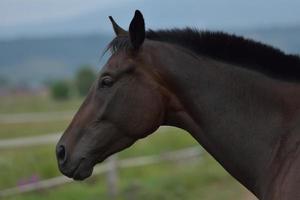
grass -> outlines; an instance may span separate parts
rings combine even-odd
[[[120,184],[119,182],[120,195],[118,199],[142,199],[146,200],[155,199],[218,199],[240,199],[244,192],[241,186],[226,173],[208,154],[204,154],[204,158],[192,162],[176,163],[163,162],[163,163],[146,166],[120,170]],[[57,169],[54,151],[54,145],[29,148],[31,149],[21,149],[2,151],[0,162],[1,168],[0,175],[1,179],[0,186],[2,189],[16,185],[20,179],[28,178],[33,175],[37,175],[42,179],[60,175]],[[15,196],[7,199],[19,200],[36,199],[55,199],[59,200],[68,199],[108,199],[105,182],[105,176],[93,177],[84,182],[76,182],[45,191],[40,192],[36,192]],[[161,153],[167,151],[196,145],[196,142],[184,131],[177,129],[170,129],[170,130],[154,134],[148,138],[140,141],[135,144],[130,148],[119,154],[120,158]]]
[[[139,199],[148,200],[157,199],[164,200],[171,199],[175,200],[184,199],[194,200],[199,199],[211,200],[218,199],[241,199],[245,190],[212,159],[206,152],[201,160],[178,162],[171,163],[167,162],[140,167],[119,170],[119,195],[118,200],[132,200]],[[34,147],[4,150],[0,150],[0,190],[18,185],[22,180],[26,180],[33,176],[43,179],[61,175],[58,171],[54,151],[54,144]],[[83,182],[74,182],[51,189],[14,196],[5,199],[12,200],[37,200],[41,199],[46,200],[51,199],[62,200],[66,199],[79,200],[110,199],[107,195],[107,188],[104,175],[94,176]],[[157,133],[153,134],[145,139],[139,141],[130,148],[118,154],[120,159],[130,157],[156,154],[176,149],[198,145],[197,143],[189,134],[182,130],[174,128],[169,128]],[[73,100],[69,102],[55,102],[45,97],[28,97],[23,100],[15,99],[11,100],[5,99],[0,99],[0,113],[43,112],[52,111],[73,110],[77,109],[82,100]],[[32,123],[8,124],[0,124],[0,138],[6,138],[37,135],[60,131],[66,128],[69,120]]]
[[[22,179],[26,180],[33,176],[37,176],[42,179],[51,177],[59,175],[56,163],[54,152],[54,145],[50,145],[46,146],[42,146],[29,148],[22,148],[10,150],[1,151],[0,164],[1,168],[0,173],[0,189],[17,186]]]
[[[0,114],[4,115],[6,114],[29,113],[34,113],[64,111],[74,111],[78,109],[83,100],[78,98],[71,99],[67,101],[55,101],[47,96],[26,96],[19,98],[5,97],[1,97],[0,102]],[[38,122],[14,123],[0,123],[0,139],[3,139],[19,137],[32,136],[46,134],[54,132],[59,132],[65,130],[70,121],[71,120],[54,120],[50,121]]]
[[[242,199],[244,191],[242,187],[237,183],[218,166],[209,156],[205,156],[202,163],[198,161],[183,163],[185,164],[164,163],[131,169],[126,169],[120,170],[119,179],[119,193],[118,200],[151,200],[155,199],[164,200],[183,200],[181,199],[196,200],[200,199],[211,200]],[[98,199],[110,199],[107,195],[107,186],[105,182],[106,176],[102,175],[83,182],[78,182],[58,187],[55,189],[34,193],[25,194],[8,198],[8,200],[26,200],[41,199],[46,200],[51,199],[62,200],[67,199],[78,200],[85,199],[89,200]]]
[[[16,186],[19,180],[28,178],[33,175],[37,175],[42,179],[48,178],[60,175],[57,168],[55,155],[54,152],[55,145],[47,145],[45,146],[40,146],[28,148],[23,148],[1,151],[0,164],[1,168],[0,173],[0,177],[2,177],[0,181],[0,189],[4,189],[5,187],[9,187]],[[156,154],[166,151],[195,145],[195,143],[191,137],[187,137],[186,133],[178,129],[171,129],[166,132],[153,134],[148,139],[140,140],[130,148],[120,153],[120,158],[125,158],[129,157]],[[170,139],[170,134],[175,139]]]

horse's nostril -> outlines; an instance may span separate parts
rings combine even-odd
[[[67,159],[67,155],[65,149],[66,148],[62,145],[60,145],[57,150],[57,157],[59,164],[63,164],[65,163]]]

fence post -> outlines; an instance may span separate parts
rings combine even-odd
[[[108,163],[107,180],[107,187],[108,191],[109,199],[114,200],[117,198],[118,192],[118,163],[117,155],[114,155],[108,158]]]

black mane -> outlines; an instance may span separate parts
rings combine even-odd
[[[295,55],[289,55],[273,47],[241,37],[220,32],[201,31],[189,28],[181,29],[159,30],[158,31],[148,30],[146,33],[146,38],[152,40],[166,42],[184,47],[198,54],[203,55],[227,62],[235,64],[249,69],[258,71],[274,78],[289,81],[300,81],[300,57]],[[110,43],[109,47],[114,51],[121,48],[128,48],[129,46],[128,38],[124,37],[125,38],[116,38]]]

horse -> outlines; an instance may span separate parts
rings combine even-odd
[[[127,31],[120,27],[110,15],[110,19],[116,36],[108,45],[106,50],[111,52],[108,60],[99,73],[86,98],[59,141],[56,147],[58,167],[63,174],[75,180],[83,180],[91,175],[95,165],[103,161],[109,156],[130,146],[140,139],[146,137],[154,132],[161,126],[174,126],[185,130],[196,140],[236,179],[261,200],[291,200],[300,199],[300,72],[300,58],[296,55],[290,55],[268,45],[238,36],[221,32],[200,31],[192,28],[151,30],[145,30],[144,16],[137,9]]]

